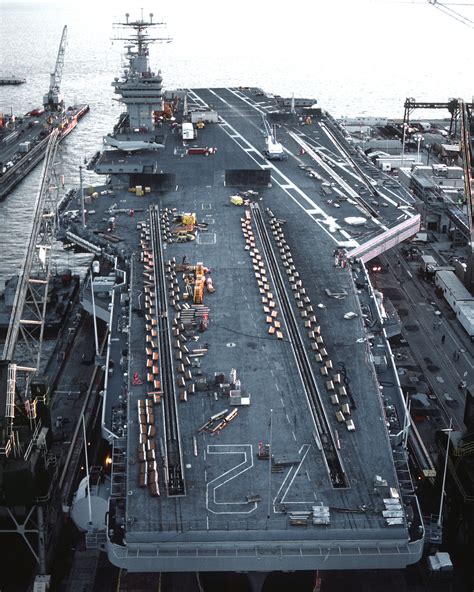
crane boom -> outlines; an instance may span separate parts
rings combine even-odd
[[[288,157],[283,148],[281,144],[277,141],[276,136],[276,125],[271,126],[263,114],[264,135],[266,144],[266,150],[264,150],[264,153],[267,158],[271,160],[287,160]]]
[[[65,25],[63,29],[62,35],[59,47],[54,70],[50,75],[50,84],[48,93],[44,97],[43,103],[45,106],[55,110],[62,108],[63,104],[63,96],[60,90],[60,85],[62,76],[67,37],[67,25]]]
[[[472,28],[474,27],[474,21],[464,15],[457,10],[450,8],[450,5],[457,6],[473,6],[466,3],[452,2],[441,2],[438,0],[428,0],[428,3],[444,13],[465,25]]]
[[[464,176],[464,195],[466,204],[468,225],[470,236],[470,249],[467,270],[467,279],[465,283],[469,289],[474,285],[474,199],[473,188],[472,165],[472,155],[470,129],[470,114],[467,105],[463,100],[459,100],[460,118],[460,142],[462,161]]]

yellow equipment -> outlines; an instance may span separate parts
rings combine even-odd
[[[185,226],[194,226],[196,223],[196,214],[194,213],[183,213],[181,220],[181,223]]]
[[[203,300],[203,294],[205,279],[204,270],[202,262],[198,262],[196,265],[195,275],[194,300],[194,304],[202,304]]]

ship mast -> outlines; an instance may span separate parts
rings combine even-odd
[[[155,73],[150,69],[149,60],[149,45],[158,42],[162,43],[171,41],[170,37],[150,36],[147,30],[153,27],[164,27],[165,22],[153,22],[153,13],[149,13],[149,21],[143,19],[143,9],[141,19],[130,21],[128,12],[125,16],[125,22],[114,23],[114,27],[129,32],[116,36],[114,40],[125,41],[127,50],[126,57],[129,63],[129,69],[125,70],[123,79],[117,79],[112,83],[117,94],[121,95],[121,101],[126,105],[129,119],[129,131],[137,130],[144,131],[152,131],[154,122],[153,117],[153,111],[162,111],[163,107],[161,71]]]

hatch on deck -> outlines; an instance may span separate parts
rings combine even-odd
[[[177,183],[177,179],[176,174],[164,173],[160,173],[156,174],[134,174],[130,175],[130,186],[133,187],[137,186],[150,187],[152,191],[162,191],[175,190]]]
[[[237,187],[252,186],[250,187],[261,186],[271,186],[271,177],[270,170],[254,169],[227,169],[225,172],[225,186]]]

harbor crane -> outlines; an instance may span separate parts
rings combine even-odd
[[[282,144],[277,141],[276,136],[276,125],[271,126],[264,115],[262,116],[264,128],[264,133],[266,145],[266,149],[264,151],[264,155],[270,160],[287,160],[289,156],[285,153]]]
[[[58,111],[62,110],[64,103],[64,97],[60,90],[60,85],[62,76],[67,37],[67,25],[64,25],[54,70],[50,75],[50,84],[48,93],[44,95],[43,101],[43,105],[51,111]]]
[[[462,3],[458,2],[441,2],[438,0],[428,0],[428,3],[444,13],[465,25],[469,27],[474,28],[474,21],[459,12],[459,11],[452,8],[449,6],[467,6],[474,7],[474,4],[470,4],[466,2]]]

